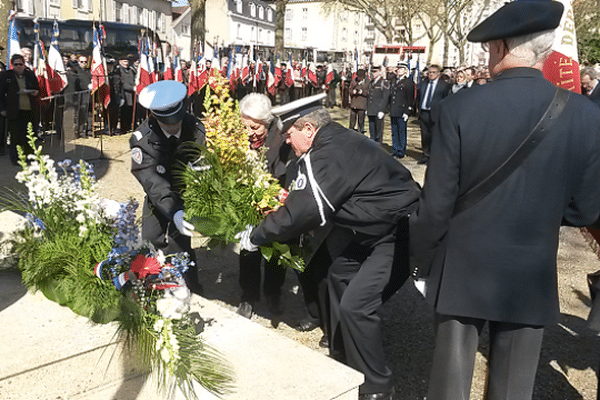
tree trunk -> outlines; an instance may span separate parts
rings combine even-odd
[[[275,36],[274,51],[275,55],[279,54],[282,60],[286,59],[284,52],[284,36],[285,14],[286,6],[288,2],[287,0],[276,0],[275,3],[276,8],[275,11]]]
[[[0,16],[0,44],[7,50],[8,40],[7,42],[8,34],[8,20],[9,10],[12,9],[13,1],[11,0],[0,0]],[[5,63],[6,56],[7,58],[6,52],[3,52],[1,61]]]
[[[194,46],[197,43],[204,43],[206,30],[205,24],[206,8],[206,0],[190,0],[191,14],[191,46]],[[192,54],[193,52],[193,47],[192,48]]]

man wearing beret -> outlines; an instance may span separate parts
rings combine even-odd
[[[523,0],[506,4],[470,32],[467,40],[483,43],[490,53],[489,68],[492,80],[489,84],[460,91],[440,103],[433,117],[435,125],[428,168],[418,210],[410,218],[411,261],[417,285],[435,309],[436,333],[435,349],[427,400],[467,400],[469,396],[478,340],[485,323],[489,324],[490,337],[486,399],[531,399],[545,325],[555,324],[560,316],[557,286],[556,259],[560,225],[586,226],[598,218],[600,189],[600,110],[582,96],[556,87],[544,79],[541,69],[551,49],[564,7],[559,1]]]
[[[327,249],[333,260],[328,273],[328,287],[330,298],[330,349],[333,355],[364,374],[366,379],[359,389],[361,400],[391,400],[393,393],[391,370],[386,366],[380,331],[380,319],[376,311],[408,277],[406,261],[399,269],[393,269],[394,254],[398,247],[406,246],[406,217],[414,208],[420,191],[409,171],[396,161],[376,143],[358,133],[331,121],[330,115],[320,104],[323,94],[293,102],[272,111],[282,119],[287,141],[298,158],[297,174],[284,206],[269,215],[253,230],[249,229],[241,234],[240,244],[243,249],[250,250],[274,241],[284,242],[331,222],[333,227],[326,240]]]
[[[187,141],[205,144],[205,130],[203,124],[194,116],[186,112],[185,100],[187,89],[183,83],[167,80],[154,83],[146,87],[139,95],[139,101],[142,106],[150,110],[151,114],[132,134],[130,141],[132,159],[131,171],[142,186],[146,194],[142,217],[142,239],[149,241],[158,249],[167,254],[186,251],[190,256],[190,260],[195,262],[194,252],[191,247],[192,225],[184,220],[183,202],[178,192],[173,186],[173,171],[177,161],[192,162],[196,160],[184,160],[177,151],[180,144]],[[191,265],[185,277],[188,288],[194,293],[201,294],[202,288],[198,281],[197,269]]]

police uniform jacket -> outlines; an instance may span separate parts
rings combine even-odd
[[[11,69],[0,73],[0,111],[6,111],[6,119],[14,119],[18,118],[18,113],[20,109],[19,90],[20,90],[15,71]],[[26,68],[24,71],[25,83],[27,89],[32,89],[39,90],[39,84],[34,72]],[[30,108],[36,115],[39,108],[36,104],[36,97],[29,95]]]
[[[369,82],[367,96],[367,105],[366,112],[368,116],[376,116],[380,112],[386,112],[389,104],[390,90],[390,82],[382,78],[377,78]]]
[[[588,99],[572,92],[563,113],[543,140],[515,171],[489,194],[454,217],[453,212],[457,198],[488,176],[503,163],[531,131],[548,107],[556,89],[538,70],[529,68],[513,68],[500,73],[490,84],[459,92],[439,104],[438,110],[432,110],[435,125],[429,162],[418,211],[412,214],[410,220],[411,266],[418,268],[418,275],[427,276],[427,299],[440,314],[533,325],[555,324],[559,315],[557,284],[556,259],[561,221],[577,226],[584,226],[596,220],[599,214],[600,183],[600,111]]]
[[[182,124],[181,136],[176,143],[172,143],[165,136],[155,119],[151,116],[142,123],[132,135],[130,139],[130,145],[132,152],[131,171],[142,186],[147,196],[147,200],[153,208],[170,220],[174,213],[183,209],[183,203],[178,193],[173,187],[173,170],[178,160],[186,163],[193,160],[184,160],[176,156],[176,147],[183,142],[195,142],[203,146],[205,139],[205,132],[203,124],[197,118],[190,114],[186,114]]]
[[[344,127],[337,123],[333,122],[320,128],[309,151],[298,159],[298,172],[284,206],[269,214],[254,231],[251,240],[254,244],[261,245],[275,241],[286,241],[297,237],[301,234],[330,222],[352,231],[361,237],[370,238],[363,241],[365,245],[371,245],[376,240],[394,231],[400,218],[406,215],[414,205],[419,195],[419,189],[409,171],[391,157],[376,143],[366,137]]]
[[[414,99],[415,86],[413,81],[407,77],[403,77],[405,78],[397,79],[391,82],[390,95],[390,117],[402,117],[403,114],[411,115]]]
[[[368,90],[369,80],[365,78],[360,82],[354,78],[350,84],[349,92],[350,96],[350,108],[358,110],[366,110],[367,106],[367,96]],[[354,94],[354,90],[358,90],[356,94]]]

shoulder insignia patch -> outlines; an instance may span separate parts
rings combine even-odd
[[[156,170],[160,175],[161,173],[161,175],[166,173],[166,169],[162,164],[161,166],[160,164],[156,166]]]
[[[136,147],[133,147],[131,151],[132,159],[135,163],[140,164],[142,163],[143,157],[142,151],[140,148]]]
[[[138,141],[142,139],[143,134],[139,131],[137,130],[133,132],[133,135]]]
[[[307,176],[300,172],[297,177],[295,181],[295,184],[293,190],[304,190],[307,184]]]

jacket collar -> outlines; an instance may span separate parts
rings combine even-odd
[[[514,78],[543,78],[543,73],[539,70],[534,68],[526,67],[519,67],[515,68],[511,68],[503,71],[496,76],[493,80],[509,79]]]

